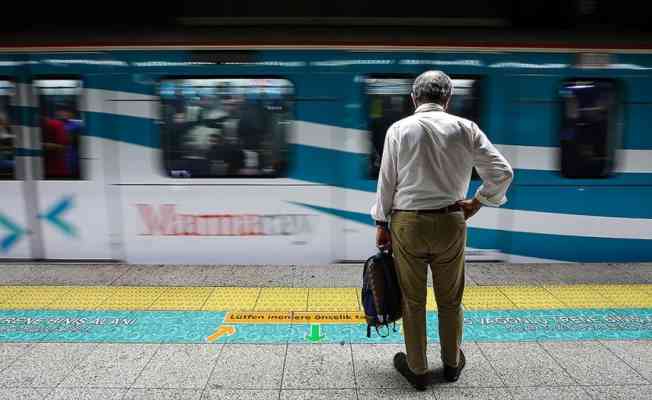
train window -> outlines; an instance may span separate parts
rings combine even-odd
[[[294,89],[292,83],[284,79],[169,79],[160,82],[160,93],[162,109],[162,140],[165,166],[170,176],[182,178],[239,177],[247,176],[260,177],[277,177],[286,174],[288,153],[286,140],[292,117],[292,100]]]
[[[387,129],[396,121],[413,113],[414,109],[410,96],[412,85],[414,79],[402,78],[382,78],[370,77],[365,80],[368,108],[369,129],[371,133],[372,147],[370,157],[369,170],[370,176],[374,179],[378,177],[384,142]],[[453,95],[447,111],[452,114],[478,122],[479,114],[479,81],[475,79],[467,79],[451,77],[453,82]],[[474,168],[472,177],[477,180],[478,176]]]
[[[34,82],[39,104],[39,113],[43,153],[44,178],[58,180],[80,180],[80,138],[84,133],[85,127],[79,107],[80,96],[82,88],[81,81],[68,79],[42,79]]]
[[[614,81],[583,79],[564,82],[560,91],[563,107],[560,135],[561,161],[561,174],[568,178],[604,178],[609,176],[613,170],[615,153],[617,116],[617,89]]]
[[[13,83],[9,81],[0,80],[0,180],[14,179],[15,173],[15,140],[16,134],[13,129],[11,123],[11,116],[10,109],[11,101],[15,88]]]
[[[386,133],[389,127],[395,122],[411,114],[414,110],[410,96],[411,88],[413,80],[401,78],[380,78],[368,77],[365,82],[366,86],[368,118],[368,124],[371,135],[372,147],[370,155],[369,173],[372,178],[377,178],[379,173],[382,154]]]

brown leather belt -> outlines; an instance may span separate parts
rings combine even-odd
[[[462,210],[458,204],[454,204],[449,206],[438,209],[431,209],[409,210],[405,210],[397,209],[393,211],[410,212],[420,214],[442,214],[460,211]]]

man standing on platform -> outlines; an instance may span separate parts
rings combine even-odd
[[[513,178],[512,168],[475,123],[447,113],[453,87],[451,79],[442,71],[427,71],[414,80],[411,96],[416,109],[414,114],[395,123],[388,129],[384,144],[377,189],[377,199],[370,212],[377,225],[376,243],[379,248],[392,248],[403,299],[403,328],[407,353],[397,353],[394,358],[394,366],[416,389],[425,390],[428,379],[426,320],[427,268],[429,264],[433,277],[433,287],[438,310],[441,357],[444,367],[444,376],[447,381],[456,381],[465,365],[465,358],[461,348],[463,329],[464,253],[466,240],[466,220],[478,212],[482,205],[497,207],[505,203],[507,190]],[[483,182],[472,199],[465,199],[474,165]]]

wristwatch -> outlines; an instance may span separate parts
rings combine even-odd
[[[386,221],[375,221],[376,226],[381,227],[385,229],[388,229],[388,222]]]

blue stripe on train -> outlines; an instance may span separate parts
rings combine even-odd
[[[634,239],[618,239],[520,232],[469,227],[468,231],[467,246],[475,248],[498,249],[508,254],[577,262],[642,262],[652,260],[652,240]],[[292,203],[313,209],[320,212],[368,225],[373,225],[373,221],[368,213],[360,213],[294,202]]]
[[[529,185],[566,186],[578,187],[595,186],[614,186],[637,185],[652,185],[652,173],[615,173],[610,177],[602,179],[572,179],[564,178],[559,171],[552,171],[528,169],[517,169],[515,172],[515,178],[514,182],[519,185]]]
[[[550,171],[516,170],[516,177],[508,195],[509,201],[503,208],[557,213],[632,218],[652,218],[652,208],[648,206],[652,198],[652,187],[627,185],[652,185],[652,174],[618,174],[613,178],[601,180],[572,180],[561,177],[558,172]],[[357,154],[301,145],[293,145],[293,161],[302,168],[292,169],[290,176],[292,178],[368,192],[376,192],[377,180],[367,179],[368,155]],[[473,194],[479,185],[479,181],[473,181],[470,186],[469,195]],[[536,183],[529,186],[530,181]]]
[[[510,209],[570,214],[627,218],[652,218],[652,209],[649,205],[652,201],[652,186],[582,186],[578,187],[570,186],[524,186],[514,185],[508,193],[508,202],[502,207]]]
[[[508,195],[510,199],[504,208],[571,214],[636,218],[652,218],[652,209],[647,205],[652,197],[652,188],[645,185],[652,185],[652,174],[644,173],[619,173],[608,179],[594,180],[565,179],[556,171],[526,170],[516,170],[515,181]],[[368,178],[368,155],[295,144],[290,146],[292,157],[289,177],[291,178],[369,192],[375,192],[377,183],[375,179]],[[160,135],[157,127],[150,119],[95,112],[85,112],[88,129],[87,135],[109,139],[154,148],[160,148]],[[22,123],[28,126],[38,126],[36,116],[37,109],[33,107],[17,107],[19,115],[23,116]],[[469,193],[473,193],[478,183],[473,181]],[[627,201],[626,206],[622,203],[625,197]]]
[[[160,136],[157,125],[152,124],[151,120],[143,118],[95,112],[87,112],[85,115],[88,128],[87,135],[130,143],[156,149],[160,148]]]
[[[652,240],[634,239],[617,239],[546,234],[518,232],[507,232],[510,243],[506,252],[512,254],[543,258],[549,258],[561,260],[580,262],[644,262],[652,260]],[[482,236],[488,229],[470,228],[469,233],[469,246],[474,247],[474,236]]]
[[[87,127],[85,135],[89,136],[98,137],[154,148],[160,148],[160,136],[157,127],[151,119],[112,114],[97,112],[84,112],[83,116]],[[27,107],[13,106],[14,113],[16,120],[15,125],[34,127],[40,127],[38,112],[38,108],[34,107]]]

